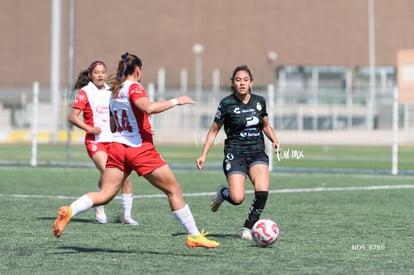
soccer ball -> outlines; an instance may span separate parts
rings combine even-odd
[[[256,222],[253,226],[251,230],[252,238],[256,245],[260,246],[261,247],[266,247],[270,246],[276,242],[278,240],[279,236],[279,228],[277,224],[273,221],[269,219],[261,219]]]

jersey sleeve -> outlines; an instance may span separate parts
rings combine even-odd
[[[262,111],[261,116],[263,117],[268,116],[266,105],[266,102],[264,98],[261,98],[263,109],[262,107]]]
[[[220,124],[223,124],[225,116],[225,106],[223,99],[219,104],[217,108],[216,113],[214,118],[214,122],[216,122]]]
[[[147,95],[146,91],[144,87],[138,83],[133,83],[129,88],[128,94],[130,103],[131,102],[135,102],[138,99],[143,97],[147,97]]]
[[[86,93],[82,88],[80,91],[79,89],[78,95],[77,95],[73,104],[72,107],[80,110],[83,111],[88,103],[88,98]]]

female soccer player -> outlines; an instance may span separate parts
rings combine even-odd
[[[269,169],[269,159],[265,152],[264,133],[271,141],[276,153],[280,150],[280,144],[269,121],[266,109],[266,103],[263,97],[251,93],[253,82],[253,76],[251,71],[246,65],[235,67],[231,80],[231,86],[232,94],[224,98],[220,102],[212,125],[208,132],[201,156],[195,161],[199,170],[203,169],[207,155],[219,131],[223,125],[227,137],[225,141],[224,151],[223,170],[227,180],[228,186],[219,186],[216,195],[209,206],[214,213],[225,200],[234,205],[240,205],[245,197],[245,181],[248,176],[254,187],[255,195],[249,209],[248,214],[240,233],[241,238],[252,240],[251,229],[260,216],[266,204],[270,182]]]
[[[102,186],[100,192],[91,192],[79,198],[69,206],[61,206],[53,226],[53,233],[58,239],[71,218],[95,206],[105,204],[112,199],[130,173],[134,171],[166,194],[173,215],[185,229],[187,234],[186,245],[191,248],[199,247],[208,248],[215,248],[219,246],[218,242],[206,238],[204,231],[200,232],[189,207],[183,199],[181,187],[170,168],[157,151],[153,143],[153,137],[149,115],[163,112],[177,105],[192,104],[196,103],[189,96],[182,96],[170,100],[155,102],[151,102],[144,87],[140,83],[142,76],[142,61],[135,55],[125,53],[119,62],[115,77],[111,79],[112,96],[110,100],[111,122],[111,128],[114,132],[114,138],[109,150],[108,159],[102,179]]]
[[[71,113],[69,116],[69,121],[76,126],[85,131],[85,145],[89,156],[92,160],[102,176],[107,161],[109,145],[112,142],[113,134],[110,129],[109,116],[109,101],[111,93],[109,89],[109,85],[105,83],[107,77],[106,64],[102,61],[97,60],[91,63],[87,70],[81,71],[75,84],[74,89],[80,89],[73,104]],[[132,182],[128,176],[121,187],[122,193],[121,197],[124,210],[124,214],[123,223],[131,225],[138,225],[139,223],[132,218],[131,213],[133,201],[132,186]],[[104,206],[95,207],[96,220],[101,223],[107,223],[107,218],[104,210]],[[79,118],[81,113],[83,113],[83,119]],[[102,182],[99,182],[98,189],[100,188]]]

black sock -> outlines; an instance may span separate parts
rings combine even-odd
[[[255,196],[252,202],[246,219],[243,227],[251,229],[256,222],[258,221],[267,201],[268,193],[267,191],[257,191],[259,192],[255,192]]]

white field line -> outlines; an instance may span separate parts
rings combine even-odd
[[[269,190],[269,193],[274,194],[300,193],[321,192],[333,192],[356,191],[385,190],[412,189],[414,189],[414,185],[382,185],[380,186],[364,186],[342,187],[328,187],[306,188],[283,189]],[[59,195],[40,195],[18,194],[0,194],[0,197],[25,198],[53,199],[77,199],[78,197]],[[215,195],[215,192],[201,192],[199,193],[183,193],[184,197],[192,197],[211,196]],[[155,194],[151,195],[134,195],[134,198],[163,198],[166,196],[163,194]],[[246,190],[246,194],[251,194],[255,191],[251,190]],[[116,199],[120,199],[120,196],[117,196]]]

